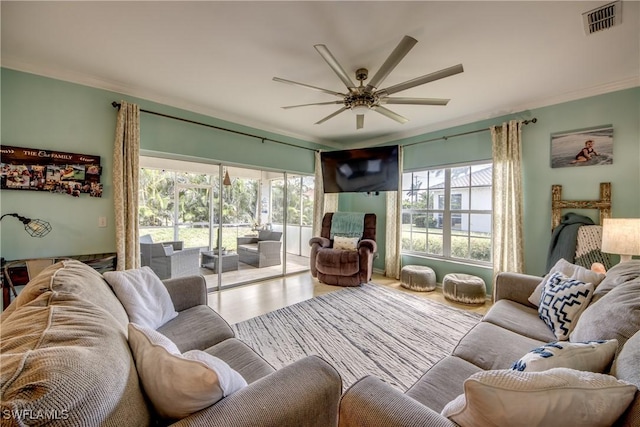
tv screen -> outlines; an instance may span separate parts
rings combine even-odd
[[[326,193],[396,191],[398,187],[398,146],[385,146],[372,148],[325,152],[321,152],[324,191]]]

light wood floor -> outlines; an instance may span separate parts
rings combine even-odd
[[[321,295],[342,290],[342,287],[323,284],[314,279],[309,272],[250,284],[211,293],[208,297],[208,304],[225,319],[230,323],[233,324]],[[491,305],[489,301],[483,306],[469,306],[448,301],[443,297],[440,287],[431,292],[421,292],[411,291],[401,287],[399,281],[375,274],[372,279],[373,283],[385,286],[462,309],[485,314]]]

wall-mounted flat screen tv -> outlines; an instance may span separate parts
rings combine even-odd
[[[360,192],[398,191],[399,169],[398,146],[384,146],[371,148],[324,152],[321,153],[321,160],[324,190],[325,193]]]

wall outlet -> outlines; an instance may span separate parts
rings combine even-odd
[[[98,219],[98,227],[103,228],[107,227],[107,218],[104,216],[100,216]]]

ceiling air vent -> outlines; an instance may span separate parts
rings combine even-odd
[[[586,35],[592,34],[612,27],[621,23],[622,15],[621,17],[622,7],[621,0],[619,0],[584,13],[581,15],[583,16],[584,30]]]

